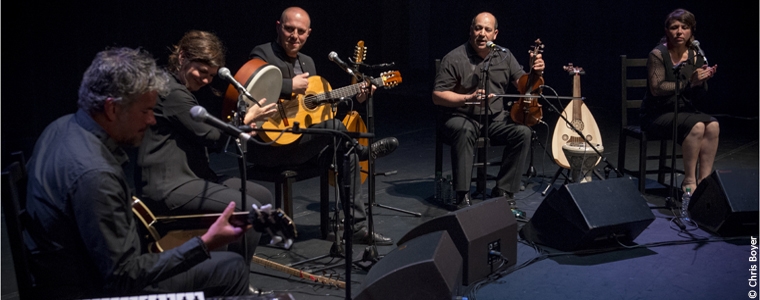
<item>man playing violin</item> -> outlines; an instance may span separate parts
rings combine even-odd
[[[304,95],[308,88],[308,77],[317,74],[313,58],[300,52],[311,32],[309,14],[300,7],[289,7],[283,11],[280,18],[276,23],[277,37],[276,41],[256,46],[250,54],[250,59],[259,58],[280,69],[283,77],[280,99],[291,99],[292,94]],[[317,164],[321,168],[327,168],[332,157],[333,137],[324,135],[304,134],[296,141],[290,144],[275,146],[264,146],[253,144],[250,159],[255,165],[267,167],[296,166],[306,164]],[[366,217],[365,207],[361,198],[361,181],[359,161],[367,160],[370,154],[377,159],[393,152],[398,147],[398,140],[392,136],[377,141],[372,145],[371,150],[360,145],[349,158],[352,169],[352,183],[351,187],[352,207],[355,222],[354,231],[354,242],[367,244],[374,239],[375,245],[391,245],[393,240],[378,233],[370,236],[365,223]],[[310,128],[330,129],[347,131],[346,127],[339,120],[333,119],[312,125]],[[355,98],[360,104],[367,100],[369,89],[363,90]]]
[[[496,39],[498,32],[498,22],[491,13],[483,12],[472,18],[469,40],[443,57],[440,68],[436,76],[432,98],[434,103],[442,107],[444,125],[437,129],[443,138],[452,145],[452,168],[457,208],[469,206],[471,202],[470,189],[475,144],[484,125],[481,121],[481,117],[487,118],[489,138],[492,144],[505,146],[502,158],[501,167],[496,179],[496,184],[491,193],[491,197],[507,197],[515,215],[524,218],[525,214],[517,209],[514,195],[521,187],[521,172],[530,150],[531,132],[530,127],[514,123],[509,116],[509,110],[504,108],[504,101],[494,95],[505,93],[511,83],[516,86],[518,79],[525,73],[510,50],[489,47],[487,43]],[[543,74],[544,62],[540,54],[535,57],[533,69],[539,75]],[[485,64],[489,65],[488,83],[482,81],[482,70]],[[485,84],[488,84],[489,95],[485,96]]]

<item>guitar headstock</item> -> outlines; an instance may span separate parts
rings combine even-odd
[[[585,70],[581,67],[575,66],[574,67],[572,63],[568,63],[568,65],[563,67],[563,69],[569,73],[569,75],[585,75]]]
[[[399,71],[397,70],[393,70],[391,71],[387,71],[380,74],[380,78],[382,81],[382,86],[386,88],[390,88],[394,87],[402,82],[402,78]]]
[[[364,41],[360,39],[355,47],[353,61],[355,65],[357,65],[364,61],[366,58],[366,53],[367,49],[364,45]]]
[[[289,249],[293,241],[297,236],[297,232],[295,224],[290,217],[285,214],[281,209],[272,209],[272,206],[268,204],[260,208],[254,206],[248,216],[249,223],[253,225],[253,229],[258,232],[268,232],[272,238],[271,244],[275,244],[284,241],[284,248]]]

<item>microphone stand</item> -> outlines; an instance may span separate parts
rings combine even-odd
[[[481,86],[484,91],[484,99],[480,103],[485,111],[480,110],[480,122],[483,127],[481,131],[484,141],[484,148],[480,148],[478,151],[478,155],[482,155],[483,166],[477,169],[478,172],[476,184],[476,194],[481,193],[484,200],[487,198],[486,187],[483,183],[487,177],[488,155],[488,148],[490,145],[489,126],[490,108],[488,96],[490,95],[490,87],[489,83],[490,67],[491,61],[495,52],[492,47],[483,64],[481,71]]]
[[[676,162],[676,149],[675,144],[677,141],[677,127],[679,106],[679,102],[681,97],[680,90],[680,83],[681,69],[686,62],[682,62],[673,67],[673,71],[676,79],[675,82],[675,98],[673,112],[672,136],[673,144],[671,154],[671,166],[670,187],[669,191],[670,197],[666,198],[666,208],[671,209],[675,208],[675,202],[677,197],[677,193],[675,184]]]
[[[372,209],[374,206],[408,214],[421,218],[421,213],[405,210],[398,208],[376,203],[375,198],[375,168],[374,159],[371,153],[373,149],[371,148],[374,142],[374,138],[368,138],[368,145],[370,152],[368,159],[368,196],[367,215],[368,235],[374,238],[374,226]],[[374,107],[373,103],[374,93],[371,92],[371,85],[366,99],[367,125],[367,131],[374,136],[375,129],[374,122]],[[367,248],[365,249],[363,260],[368,261],[376,262],[378,257],[377,247],[373,238],[371,238]],[[361,64],[369,69],[369,73],[372,74],[373,66]],[[359,79],[362,81],[367,81],[362,74]],[[361,74],[358,71],[353,74]]]
[[[241,206],[239,211],[250,211],[247,207],[247,164],[246,160],[247,144],[239,138],[235,138],[236,148],[239,154],[231,154],[237,157],[240,176]],[[248,109],[243,97],[246,97],[242,91],[239,91],[236,113],[232,119],[231,124],[237,127],[243,124],[243,119]],[[245,234],[241,238],[241,247],[244,257],[248,257],[248,248]],[[233,137],[229,137],[224,148],[225,153],[228,153],[227,150],[229,144]]]
[[[285,130],[252,128],[252,131],[261,132],[289,132],[299,134],[328,134],[346,141],[352,145],[345,150],[337,150],[343,147],[336,147],[336,170],[342,170],[338,172],[338,180],[335,186],[340,185],[339,196],[344,214],[343,224],[344,228],[343,238],[345,242],[345,251],[344,255],[346,279],[346,290],[345,299],[351,299],[351,281],[352,259],[353,215],[351,214],[350,191],[352,183],[350,170],[351,165],[347,163],[349,161],[348,157],[358,144],[355,139],[358,138],[373,138],[375,134],[369,133],[345,132],[337,130],[316,128],[311,128],[301,129],[298,122],[294,122],[293,127]],[[332,268],[332,267],[321,268],[321,270]],[[358,198],[353,201],[361,201]],[[297,263],[298,264],[306,262],[304,261]],[[336,236],[336,241],[340,238]],[[309,261],[315,260],[311,258]]]

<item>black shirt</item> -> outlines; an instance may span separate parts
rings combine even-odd
[[[510,84],[525,73],[510,51],[502,52],[496,51],[485,60],[475,53],[468,41],[453,50],[443,57],[435,80],[434,91],[451,91],[461,94],[471,94],[481,87],[482,70],[485,62],[490,59],[488,88],[491,94],[505,94]],[[481,115],[485,113],[479,105],[467,105],[459,108],[448,108],[450,112],[455,110],[468,115]],[[498,114],[504,111],[503,103],[505,99],[499,98],[489,99],[489,109],[492,114]]]
[[[50,124],[39,138],[27,167],[29,171],[27,209],[31,219],[25,231],[24,240],[31,254],[33,276],[41,291],[47,293],[46,299],[93,297],[103,295],[119,295],[138,294],[151,283],[157,282],[184,271],[208,258],[199,238],[194,239],[177,248],[158,254],[143,254],[135,218],[131,209],[131,193],[122,167],[127,163],[127,155],[87,113],[79,109],[76,114],[64,116]]]
[[[193,120],[190,111],[193,106],[199,105],[198,101],[192,93],[174,77],[169,82],[170,93],[165,97],[160,96],[154,109],[156,123],[148,130],[139,149],[138,164],[142,169],[141,186],[141,194],[154,200],[161,201],[172,191],[181,185],[194,180],[218,181],[217,175],[210,167],[207,147],[214,149],[220,149],[226,141],[226,136],[219,130],[207,124]]]

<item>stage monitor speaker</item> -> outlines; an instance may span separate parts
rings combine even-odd
[[[354,299],[359,300],[384,299],[452,299],[459,291],[462,273],[462,259],[452,239],[446,231],[435,231],[413,239],[393,250],[371,268],[362,284],[359,292]]]
[[[758,235],[758,170],[716,170],[709,176],[702,181],[694,192],[689,207],[690,216],[702,228],[722,236],[741,236]]]
[[[517,222],[506,199],[501,197],[486,200],[466,208],[437,217],[414,228],[398,241],[399,245],[427,233],[442,230],[447,230],[463,259],[463,268],[462,285],[468,285],[486,277],[491,274],[500,266],[508,267],[516,263],[517,241]],[[489,254],[491,250],[500,252],[502,256],[506,258],[506,262],[498,255]]]
[[[528,223],[521,229],[520,236],[527,240],[563,251],[572,251],[588,248],[594,248],[622,242],[631,242],[656,219],[645,199],[638,190],[635,183],[629,178],[615,178],[613,179],[563,185],[559,190],[553,189],[540,205]]]

